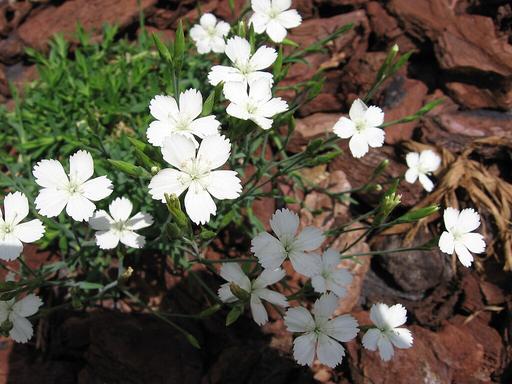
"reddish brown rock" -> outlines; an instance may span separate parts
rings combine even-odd
[[[11,95],[10,94],[6,75],[4,66],[0,64],[0,95],[7,96]]]
[[[66,38],[72,40],[78,22],[83,26],[85,30],[90,31],[94,34],[100,35],[104,24],[108,24],[112,25],[116,24],[123,28],[138,20],[139,14],[139,9],[137,0],[125,0],[121,7],[117,0],[70,0],[57,7],[55,6],[50,6],[44,9],[36,15],[25,22],[18,30],[20,37],[24,43],[31,47],[41,50],[46,50],[49,39],[58,32],[63,33]],[[140,6],[143,11],[149,13],[150,9],[157,3],[157,0],[140,0]]]
[[[0,4],[0,36],[6,36],[20,24],[26,17],[29,13],[32,8],[32,2],[28,1],[5,1]]]
[[[0,62],[7,64],[14,64],[20,60],[24,53],[24,49],[23,45],[19,39],[13,36],[4,40],[0,40]]]
[[[459,103],[471,109],[481,109],[485,108],[494,109],[498,109],[504,105],[512,105],[512,87],[507,93],[499,94],[499,90],[492,90],[465,83],[455,82],[450,82],[445,85],[453,99]]]
[[[146,33],[151,37],[155,33],[163,42],[168,43],[174,42],[175,36],[175,31],[170,29],[165,29],[161,30],[154,27],[148,26],[146,26],[145,29]],[[140,29],[136,32],[141,33],[142,29]]]
[[[332,133],[332,128],[341,116],[341,114],[323,113],[318,113],[296,120],[296,127],[291,137],[288,149],[293,152],[299,152],[303,151],[308,142],[313,139],[327,135]]]

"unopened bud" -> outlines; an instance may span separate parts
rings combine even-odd
[[[160,172],[160,167],[156,166],[152,166],[150,170],[150,171],[153,176],[157,174],[158,174],[159,170]]]
[[[13,327],[13,323],[8,319],[6,319],[0,326],[0,332],[2,335],[6,335],[7,334],[11,331]]]
[[[132,267],[130,266],[128,266],[117,280],[119,285],[124,285],[129,279],[133,273],[134,271]]]
[[[175,222],[180,229],[185,229],[188,225],[188,219],[184,212],[182,211],[180,202],[178,198],[175,194],[170,195],[165,193],[165,197],[168,209]]]

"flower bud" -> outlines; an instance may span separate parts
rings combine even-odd
[[[230,283],[229,287],[234,296],[235,296],[242,301],[248,301],[250,298],[250,293],[244,290],[236,284],[234,283]]]
[[[6,319],[0,326],[0,333],[5,336],[6,335],[8,335],[10,331],[11,331],[13,327],[13,323],[8,319]]]
[[[413,222],[419,220],[432,214],[438,211],[439,210],[439,206],[435,205],[431,205],[426,207],[415,210],[412,210],[406,213],[398,218],[397,221],[404,222]]]
[[[168,209],[172,217],[179,228],[183,229],[187,228],[189,222],[187,217],[183,211],[182,211],[180,202],[178,198],[175,194],[171,195],[165,194],[165,197]]]

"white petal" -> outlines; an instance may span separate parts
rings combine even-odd
[[[266,232],[263,232],[258,235],[252,240],[251,245],[251,250],[255,255],[258,259],[260,263],[264,268],[269,269],[275,269],[280,267],[285,258],[285,252],[283,247],[280,241]]]
[[[28,317],[33,315],[37,312],[39,308],[43,303],[41,299],[37,296],[33,294],[28,294],[27,296],[15,303],[13,307],[13,311],[18,315],[22,317]]]
[[[326,319],[332,316],[338,305],[338,297],[332,293],[328,293],[323,295],[315,301],[313,311],[312,311],[318,321],[319,318]]]
[[[33,334],[33,329],[32,325],[29,320],[14,313],[12,313],[10,318],[13,323],[13,328],[10,330],[9,335],[15,342],[21,343],[25,343],[32,338]]]
[[[441,251],[448,254],[453,254],[454,250],[455,242],[454,238],[452,234],[446,231],[444,231],[440,237],[438,245]]]
[[[405,174],[405,179],[407,182],[412,184],[415,183],[419,175],[419,174],[416,168],[411,168],[407,170]]]
[[[266,310],[259,297],[253,294],[252,294],[250,299],[250,303],[251,311],[253,318],[256,323],[261,326],[268,322],[268,315]]]
[[[270,221],[270,225],[275,234],[280,238],[289,238],[293,237],[296,233],[299,225],[299,216],[295,213],[285,208],[286,209],[277,210],[272,216]]]
[[[74,195],[69,198],[68,203],[66,207],[66,213],[70,216],[76,221],[88,221],[89,218],[93,216],[96,207],[95,204],[83,196],[79,195]]]
[[[35,182],[40,186],[46,188],[61,188],[65,186],[69,183],[68,177],[65,172],[60,162],[56,160],[41,160],[34,166],[33,170],[33,174],[35,178]]]
[[[215,27],[217,34],[218,37],[222,37],[226,36],[229,32],[231,27],[230,27],[229,23],[228,23],[224,21],[219,21]]]
[[[69,198],[68,193],[60,190],[49,188],[43,188],[40,192],[35,201],[35,205],[38,210],[39,214],[48,217],[54,217],[59,215],[62,211],[68,202]]]
[[[470,208],[466,208],[461,211],[458,218],[456,225],[457,229],[465,233],[470,232],[478,228],[480,224],[480,216],[474,209]]]
[[[107,212],[103,210],[99,210],[94,213],[94,214],[89,220],[89,224],[91,228],[95,230],[106,231],[110,230],[111,226],[112,225],[114,221],[113,220]]]
[[[280,113],[284,112],[288,110],[288,103],[280,98],[272,98],[271,100],[265,103],[258,108],[258,113],[262,116],[268,118],[272,117]]]
[[[339,341],[343,342],[347,342],[354,339],[359,331],[358,324],[356,319],[350,315],[342,315],[330,320],[324,325],[323,330],[327,335]]]
[[[191,131],[197,136],[201,138],[204,138],[211,135],[215,135],[219,133],[220,122],[213,115],[209,115],[211,116],[202,117],[191,122],[190,127]]]
[[[281,12],[286,10],[290,8],[292,1],[290,0],[272,0],[272,8]]]
[[[273,121],[274,120],[272,120],[268,118],[256,116],[252,116],[251,119],[251,120],[261,128],[265,130],[267,130],[271,129]]]
[[[269,23],[270,19],[265,13],[257,12],[252,15],[249,21],[249,24],[252,24],[254,29],[255,33],[260,34],[264,32],[268,23]]]
[[[263,13],[267,13],[271,8],[271,4],[270,0],[251,0],[251,6],[254,12]]]
[[[294,307],[288,309],[285,314],[284,319],[285,324],[289,332],[309,332],[315,329],[315,322],[311,314],[306,308],[302,307]]]
[[[293,355],[298,364],[303,365],[307,365],[312,366],[314,361],[317,341],[317,337],[312,331],[295,339],[294,342]]]
[[[257,81],[262,79],[267,81],[273,84],[273,74],[269,72],[259,71],[253,71],[246,76],[246,82],[247,80],[249,84],[252,84]]]
[[[230,156],[231,144],[229,140],[223,136],[216,135],[207,137],[202,141],[197,154],[197,158],[200,163],[204,162],[208,165],[208,169],[214,169],[219,167],[226,163]]]
[[[249,279],[245,274],[238,263],[224,263],[220,270],[220,276],[224,279],[229,282],[234,283],[244,290],[249,293],[251,290],[251,283]]]
[[[79,150],[74,154],[70,156],[69,161],[70,167],[70,171],[69,175],[71,180],[80,184],[91,178],[94,172],[94,165],[92,157],[89,152],[83,150]]]
[[[319,293],[325,293],[327,289],[326,285],[326,281],[324,277],[320,274],[316,275],[311,278],[311,283],[315,291]]]
[[[329,270],[335,269],[338,264],[340,263],[341,259],[340,260],[341,255],[340,254],[336,249],[332,248],[329,248],[323,253],[322,258],[322,263],[324,267],[324,269]]]
[[[224,53],[226,44],[223,38],[224,37],[214,36],[210,41],[210,46],[212,51],[218,53]],[[228,24],[228,28],[229,30],[229,26]]]
[[[208,35],[206,31],[201,25],[197,24],[191,28],[189,33],[191,38],[197,43],[201,41],[205,41],[207,39]]]
[[[321,268],[321,261],[320,256],[316,254],[294,251],[289,254],[289,258],[294,269],[299,273],[305,276],[311,277],[319,273]]]
[[[285,11],[278,15],[277,19],[280,24],[287,29],[294,28],[300,25],[302,21],[302,18],[298,12],[294,9],[290,10]]]
[[[96,240],[96,244],[102,249],[111,249],[116,248],[118,244],[120,239],[119,233],[116,231],[112,231],[109,230],[105,231],[100,231],[96,232],[95,236]]]
[[[364,335],[362,339],[362,343],[364,347],[365,348],[371,351],[373,351],[377,350],[377,346],[379,339],[381,336],[381,332],[380,330],[376,328],[372,328],[367,331]]]
[[[253,283],[253,287],[256,289],[260,288],[264,288],[268,286],[276,283],[284,278],[285,274],[284,270],[280,268],[275,269],[264,269],[260,275],[256,279]]]
[[[265,69],[269,67],[273,64],[277,57],[277,53],[275,49],[266,46],[262,46],[256,50],[256,51],[252,56],[250,60],[250,66],[253,71],[259,71]],[[268,32],[268,27],[267,30]]]
[[[239,70],[235,68],[226,66],[217,65],[212,67],[208,75],[208,79],[210,83],[215,86],[222,82],[245,82],[245,77],[241,74]]]
[[[345,139],[348,138],[352,137],[356,132],[356,124],[351,120],[345,117],[341,117],[336,123],[333,128],[333,132],[341,138]]]
[[[428,172],[432,172],[436,171],[439,167],[441,163],[441,158],[438,154],[431,150],[425,150],[421,152],[419,159],[421,166],[424,170]]]
[[[156,95],[150,102],[149,106],[151,115],[158,120],[166,121],[170,118],[176,119],[179,113],[178,106],[175,99],[172,96]]]
[[[206,224],[210,220],[210,216],[216,214],[216,206],[209,193],[200,185],[196,182],[192,182],[185,197],[185,208],[188,215],[195,224]]]
[[[4,203],[4,217],[5,223],[15,225],[21,222],[28,215],[29,211],[29,206],[27,197],[23,194],[19,192],[10,193],[5,196]]]
[[[184,174],[184,173],[174,169],[167,168],[160,171],[154,176],[152,178],[148,187],[152,198],[158,200],[165,202],[165,193],[172,195],[174,194],[178,197],[187,189],[190,183],[188,175]]]
[[[215,16],[213,14],[209,13],[204,13],[199,20],[200,24],[204,27],[214,27],[216,24],[217,20]]]
[[[258,103],[267,102],[272,98],[272,83],[266,79],[262,78],[251,83],[249,89],[249,97],[253,102],[257,101]]]
[[[370,310],[370,318],[374,325],[375,324],[379,329],[383,329],[388,327],[387,316],[388,316],[389,308],[386,304],[382,303],[373,304]]]
[[[474,259],[473,256],[466,247],[465,245],[459,242],[456,242],[455,245],[454,249],[457,256],[459,260],[465,267],[470,267]]]
[[[225,52],[229,59],[234,63],[246,63],[249,61],[250,53],[250,45],[248,41],[238,36],[236,36],[227,40]]]
[[[266,288],[261,288],[253,291],[253,295],[255,295],[264,300],[275,305],[282,307],[287,307],[288,303],[286,297],[282,294],[278,292],[276,292]]]
[[[427,192],[431,192],[432,191],[434,187],[434,183],[430,180],[431,179],[424,174],[420,174],[419,176],[419,180],[423,187]]]
[[[283,41],[287,34],[287,31],[285,27],[280,24],[277,20],[273,19],[268,22],[268,23],[266,27],[266,31],[271,40],[275,42],[275,43],[279,43]]]
[[[384,120],[384,113],[379,107],[375,106],[369,106],[364,115],[364,117],[368,125],[372,127],[377,127],[383,124]]]
[[[413,339],[411,333],[408,329],[402,328],[396,328],[387,333],[390,340],[395,347],[402,349],[406,349],[412,347]]]
[[[148,227],[152,225],[154,221],[152,216],[149,214],[141,212],[139,212],[131,218],[126,222],[127,227],[132,230],[137,230],[142,229]]]
[[[220,200],[225,199],[236,199],[240,194],[242,190],[241,182],[237,175],[237,172],[228,170],[220,170],[211,172],[207,180],[207,189],[210,194],[216,198]]]
[[[404,324],[407,320],[407,311],[405,307],[401,304],[396,304],[390,307],[389,307],[387,315],[386,322],[389,328],[395,328],[399,326]]]
[[[391,343],[388,338],[381,335],[381,336],[378,341],[378,347],[380,356],[383,361],[389,361],[393,357],[394,353],[393,347]]]
[[[155,146],[161,147],[163,144],[165,138],[169,136],[174,132],[175,132],[175,128],[173,124],[167,121],[161,121],[157,120],[150,123],[149,127],[146,132],[146,135],[149,143]]]
[[[103,199],[109,196],[113,191],[113,186],[111,181],[105,176],[101,176],[96,178],[89,180],[82,185],[83,195],[86,198],[93,201],[98,201]]]
[[[444,210],[443,216],[445,227],[448,231],[451,231],[455,226],[456,228],[457,224],[459,216],[459,212],[456,208],[449,207]]]
[[[242,105],[233,102],[228,105],[226,109],[226,113],[229,115],[242,120],[248,120],[251,116],[248,112],[246,108]]]
[[[12,235],[8,235],[10,236],[5,236],[3,240],[0,240],[0,259],[6,261],[10,261],[16,259],[21,253],[23,249],[23,246],[19,239],[18,239]]]
[[[225,303],[230,303],[238,301],[238,297],[234,296],[230,288],[230,283],[224,283],[226,284],[222,284],[218,290],[218,295],[221,300]]]
[[[382,129],[369,127],[364,130],[364,134],[366,138],[366,140],[369,146],[374,148],[381,147],[382,147],[383,144],[385,139],[385,131]]]
[[[299,234],[296,239],[293,243],[294,249],[297,249],[307,251],[312,251],[318,248],[322,244],[325,239],[325,236],[319,228],[308,226],[303,229]]]
[[[225,97],[230,101],[236,104],[241,105],[248,100],[247,84],[244,82],[232,82],[224,84],[223,91]]]
[[[317,357],[320,362],[321,363],[333,368],[340,364],[345,354],[345,350],[341,344],[324,334],[320,333],[318,337]]]
[[[462,242],[468,249],[470,251],[474,253],[481,253],[485,252],[486,244],[482,235],[477,233],[467,233],[462,236]]]
[[[136,248],[140,248],[144,247],[145,243],[145,237],[134,232],[129,230],[124,230],[121,234],[120,239],[121,243],[129,247]]]
[[[41,239],[45,231],[45,227],[41,221],[37,219],[33,220],[19,224],[15,227],[13,232],[15,237],[16,237],[21,241],[25,243],[31,243]]]
[[[113,200],[109,206],[109,210],[110,214],[114,221],[119,222],[123,222],[127,220],[130,216],[133,209],[133,206],[130,200],[124,197],[120,197]]]
[[[193,141],[179,134],[172,134],[164,139],[162,149],[162,153],[164,160],[173,166],[179,169],[182,169],[184,162],[188,161],[195,158],[196,154],[196,147]]]
[[[410,168],[414,168],[418,166],[420,157],[418,153],[414,152],[411,152],[406,155],[406,162],[408,167]]]
[[[179,100],[179,104],[180,116],[191,120],[197,117],[201,113],[203,104],[202,95],[198,90],[194,89],[188,89],[180,94]]]
[[[350,119],[353,121],[359,120],[364,118],[365,114],[365,113],[368,108],[364,102],[360,99],[356,99],[352,104],[350,109],[349,112]]]
[[[355,133],[351,138],[349,142],[349,147],[354,158],[360,158],[364,156],[368,151],[368,144],[365,136],[359,133]]]

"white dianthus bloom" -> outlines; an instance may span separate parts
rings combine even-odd
[[[370,310],[370,318],[376,327],[368,330],[363,337],[362,342],[364,347],[369,350],[374,351],[378,349],[380,356],[383,361],[388,361],[393,357],[394,353],[393,346],[402,349],[406,349],[411,347],[413,343],[413,337],[408,329],[398,327],[405,323],[407,319],[407,311],[401,304],[397,304],[390,307],[385,304],[379,303],[373,305]]]
[[[369,148],[381,147],[384,142],[385,133],[383,129],[377,127],[384,123],[384,113],[379,107],[373,106],[368,107],[362,100],[358,99],[353,102],[349,112],[349,118],[345,117],[340,118],[333,128],[335,134],[344,139],[350,138],[349,147],[353,156],[359,158],[363,156],[368,152]]]
[[[0,325],[6,321],[12,322],[12,327],[9,332],[9,336],[15,341],[19,343],[26,343],[33,335],[33,326],[27,318],[37,313],[39,307],[43,304],[41,299],[37,296],[33,294],[29,294],[17,302],[14,298],[8,301],[0,301]]]
[[[194,142],[178,134],[174,134],[165,139],[162,149],[163,159],[177,169],[169,168],[163,169],[150,180],[149,191],[153,198],[165,202],[165,194],[180,196],[188,188],[184,201],[186,211],[191,220],[197,224],[203,224],[209,222],[210,216],[216,214],[216,205],[211,196],[220,200],[227,199],[235,199],[239,196],[242,189],[240,180],[234,170],[214,170],[225,164],[230,155],[231,145],[228,139],[220,135],[209,136],[202,140],[197,153]]]
[[[218,294],[221,300],[226,303],[232,303],[239,300],[232,292],[230,288],[230,283],[234,283],[250,295],[250,305],[253,318],[258,325],[262,325],[268,322],[268,314],[261,300],[264,300],[275,305],[282,307],[287,307],[288,303],[286,297],[280,293],[268,289],[267,286],[274,284],[281,280],[286,275],[282,269],[268,270],[264,270],[252,283],[244,273],[239,265],[235,263],[226,263],[221,267],[220,274],[228,283],[222,284],[218,291]]]
[[[31,243],[37,241],[43,236],[45,229],[41,221],[37,219],[22,223],[21,221],[26,218],[29,212],[29,206],[28,201],[25,195],[19,192],[7,194],[3,202],[4,210],[4,216],[0,210],[0,260],[10,261],[18,258],[22,251],[23,247],[23,243]]]
[[[133,208],[133,206],[129,199],[122,197],[114,200],[109,206],[109,213],[103,210],[96,211],[94,216],[89,219],[89,224],[91,228],[97,231],[95,235],[97,245],[102,249],[111,249],[116,247],[120,241],[128,247],[137,248],[142,248],[146,242],[144,236],[138,235],[135,231],[148,227],[153,224],[153,219],[151,215],[145,213],[139,212],[130,218]]]
[[[342,359],[345,354],[345,348],[338,342],[347,342],[355,338],[359,330],[357,320],[349,314],[331,318],[338,305],[338,298],[333,294],[325,294],[316,300],[312,313],[313,315],[304,307],[296,307],[288,309],[284,317],[284,321],[289,332],[304,333],[295,339],[293,352],[295,360],[300,364],[312,366],[316,356],[319,362],[333,368],[341,363]]]
[[[479,214],[470,208],[463,209],[462,211],[449,207],[445,209],[443,216],[446,230],[442,233],[438,244],[441,251],[448,254],[455,252],[459,260],[465,267],[469,267],[472,263],[474,258],[471,252],[476,253],[484,253],[486,244],[482,235],[478,233],[471,233],[480,226],[480,218]]]
[[[307,252],[312,251],[320,247],[325,238],[322,232],[317,228],[310,226],[306,227],[298,235],[299,219],[298,215],[287,209],[283,209],[275,211],[270,221],[270,225],[277,238],[265,232],[259,234],[251,241],[251,250],[259,260],[260,264],[267,269],[275,269],[281,266],[285,259],[289,258],[294,269],[303,275],[311,277],[319,272],[321,263],[319,255]]]
[[[206,13],[201,16],[198,24],[193,26],[190,31],[190,36],[195,43],[198,53],[205,54],[210,52],[223,53],[225,49],[225,44],[224,37],[227,36],[230,30],[230,26],[227,22],[221,21],[217,22],[217,18],[212,13]]]
[[[273,64],[277,57],[277,53],[275,49],[264,46],[259,47],[254,54],[251,55],[251,49],[250,44],[246,39],[236,36],[227,40],[225,52],[233,66],[225,66],[219,65],[213,66],[208,75],[209,82],[214,86],[222,82],[226,83],[235,82],[241,82],[245,84],[251,84],[255,81],[262,78],[273,83],[273,74],[261,71],[267,68]]]
[[[313,287],[316,292],[323,293],[330,291],[334,293],[340,298],[346,295],[347,292],[345,287],[351,283],[353,278],[350,272],[343,268],[339,268],[341,254],[331,247],[324,252],[322,256],[321,269],[316,275],[312,276],[311,282]]]
[[[441,161],[440,156],[431,150],[425,150],[420,153],[413,152],[406,154],[406,162],[409,169],[405,172],[405,180],[409,183],[415,183],[418,178],[423,187],[427,192],[431,192],[435,186],[428,176],[439,168]]]
[[[105,175],[91,179],[94,172],[94,166],[91,153],[81,150],[69,157],[70,169],[69,178],[60,162],[56,160],[41,160],[32,168],[36,183],[42,187],[35,201],[36,207],[41,215],[48,217],[54,217],[59,215],[65,207],[67,214],[77,221],[87,221],[93,214],[96,207],[93,201],[99,201],[109,196],[112,192],[112,183]]]
[[[259,79],[251,84],[248,92],[246,84],[242,83],[227,83],[224,87],[224,96],[231,102],[225,111],[230,115],[239,119],[246,120],[251,120],[263,129],[267,130],[271,128],[272,124],[272,117],[287,110],[288,106],[287,102],[283,100],[279,97],[275,98],[272,97],[271,83],[265,79]]]
[[[265,31],[272,41],[279,43],[283,41],[287,34],[287,29],[294,28],[300,25],[303,19],[295,9],[289,9],[291,5],[291,0],[252,0],[251,3],[254,13],[248,22],[254,26],[254,31],[259,34]]]
[[[192,140],[197,148],[198,144],[194,135],[202,139],[208,136],[218,134],[220,123],[213,114],[208,116],[198,118],[202,111],[203,107],[203,101],[201,93],[195,89],[189,89],[179,95],[179,106],[174,98],[170,96],[157,95],[150,101],[150,113],[156,120],[150,123],[146,133],[149,142],[156,146],[161,147],[165,138],[174,133],[182,135]]]

